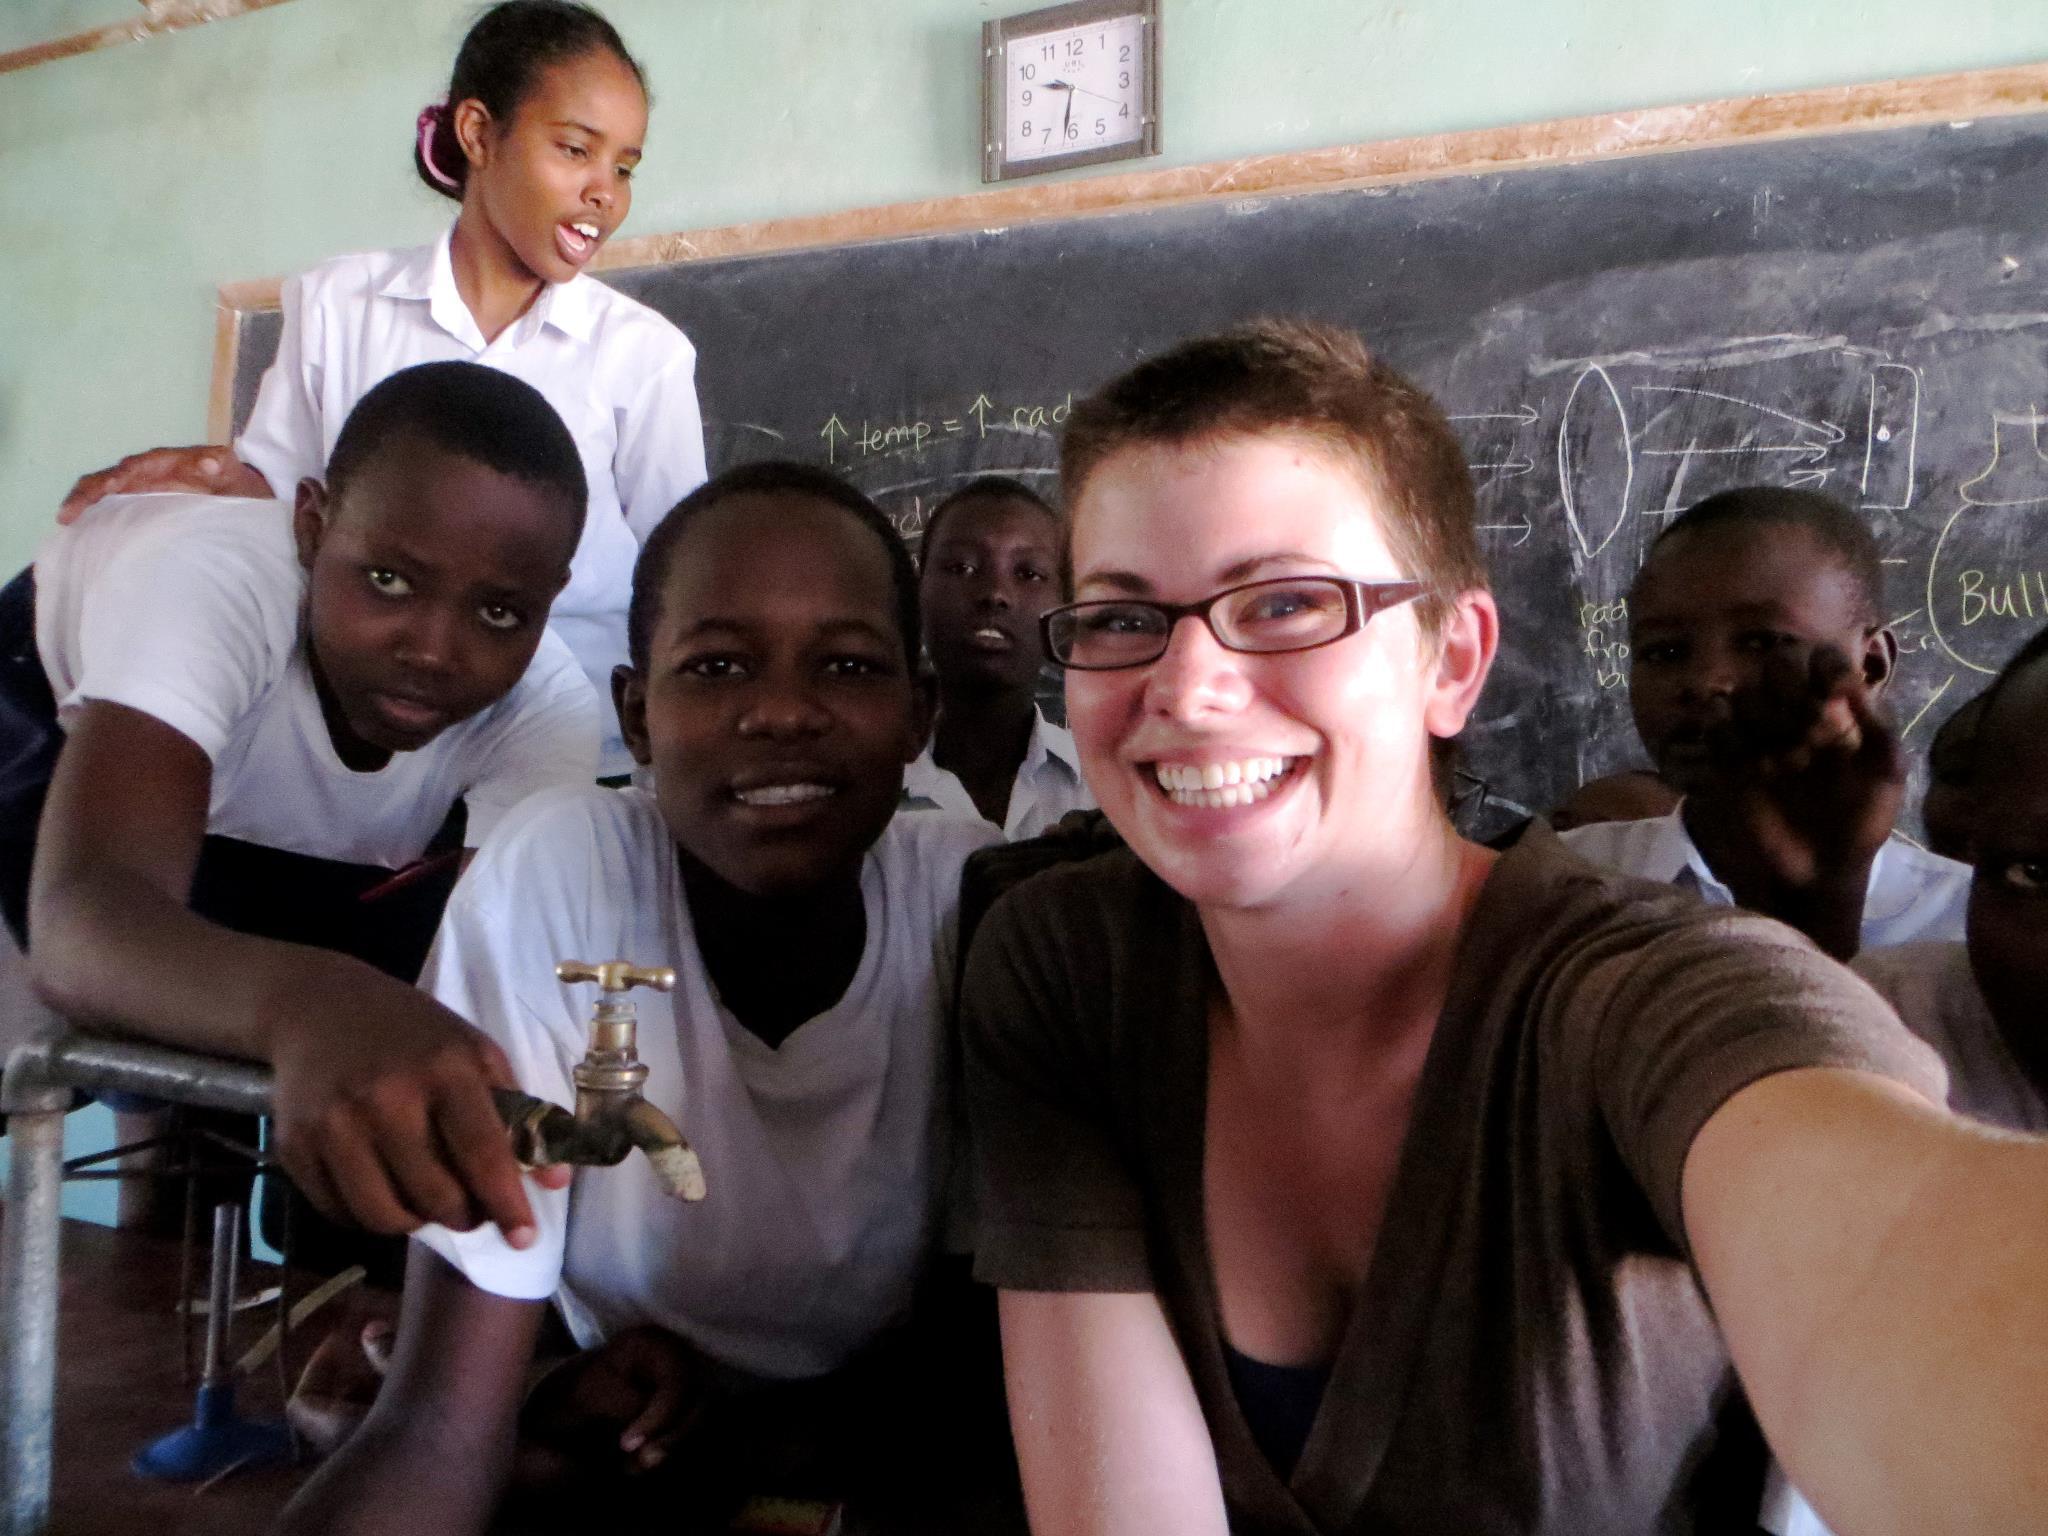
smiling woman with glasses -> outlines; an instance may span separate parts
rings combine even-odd
[[[1462,447],[1431,400],[1343,332],[1270,322],[1181,346],[1074,406],[1061,456],[1074,601],[1043,617],[1083,773],[1126,848],[1071,860],[1010,890],[974,935],[960,1006],[980,1189],[977,1273],[999,1289],[1011,1419],[1036,1536],[1475,1532],[1615,1536],[1754,1528],[1762,1459],[1740,1427],[1736,1367],[1783,1459],[1841,1533],[2037,1530],[2037,1452],[2048,1430],[2048,1153],[2038,1144],[1992,1139],[1937,1110],[1940,1070],[1870,993],[1786,928],[1586,866],[1537,822],[1500,854],[1457,836],[1431,782],[1432,747],[1463,731],[1498,644]]]

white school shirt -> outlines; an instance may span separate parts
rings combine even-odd
[[[2048,1133],[2048,1093],[2028,1076],[2003,1040],[1972,971],[1965,944],[1929,942],[1869,951],[1858,956],[1851,965],[1892,1006],[1906,1026],[1938,1051],[1949,1073],[1948,1106],[1957,1113],[1998,1126],[2031,1134]]]
[[[1034,711],[1034,722],[1026,752],[1013,784],[1001,832],[1011,841],[1037,836],[1072,811],[1094,809],[1097,803],[1081,777],[1072,733],[1046,719],[1042,712]],[[986,822],[958,775],[937,765],[929,741],[921,755],[905,770],[904,811],[937,810]]]
[[[1972,872],[1969,865],[1928,852],[1893,834],[1878,850],[1869,876],[1861,933],[1861,948],[1869,950],[1922,940],[1961,940]],[[1593,863],[1627,874],[1692,890],[1711,904],[1735,906],[1732,890],[1715,877],[1684,828],[1681,807],[1661,817],[1584,825],[1559,834],[1570,851]]]
[[[477,843],[514,804],[537,790],[590,779],[597,755],[597,700],[565,645],[545,632],[527,670],[502,700],[373,771],[352,770],[337,756],[308,667],[300,629],[306,579],[297,559],[289,507],[277,502],[170,493],[106,498],[46,541],[35,562],[37,646],[64,724],[93,699],[120,704],[154,717],[193,741],[212,762],[208,832],[314,857],[397,869],[420,856],[458,798],[468,802],[468,841]]]
[[[1965,945],[1952,942],[1926,942],[1868,951],[1856,957],[1851,967],[1889,1003],[1906,1026],[1938,1051],[1949,1075],[1948,1108],[1988,1124],[2036,1135],[2048,1133],[2048,1095],[2024,1072],[1999,1033],[1970,967]],[[1773,1463],[1759,1524],[1780,1536],[1830,1536],[1826,1526]]]
[[[611,669],[626,660],[625,620],[638,545],[672,507],[707,478],[693,348],[683,333],[661,315],[585,274],[544,287],[530,308],[488,344],[455,286],[448,233],[432,245],[339,257],[285,282],[281,343],[234,451],[287,500],[301,478],[322,476],[348,412],[370,388],[401,368],[430,361],[463,360],[494,367],[532,385],[560,415],[577,444],[588,487],[588,511],[569,584],[551,606],[550,626],[569,644],[604,705],[604,773],[631,771],[609,703]]]
[[[595,988],[557,982],[556,961],[621,959],[676,969],[674,992],[635,991],[638,1053],[649,1069],[644,1097],[671,1117],[700,1156],[708,1195],[694,1204],[667,1197],[638,1151],[614,1168],[579,1168],[568,1192],[527,1185],[540,1236],[529,1250],[513,1250],[490,1224],[464,1234],[429,1226],[415,1235],[484,1291],[521,1300],[554,1297],[580,1346],[593,1347],[621,1328],[652,1322],[728,1364],[763,1377],[796,1379],[830,1372],[908,1310],[914,1282],[937,1237],[951,1142],[949,1019],[960,870],[969,853],[998,839],[983,826],[938,816],[897,816],[865,858],[860,876],[868,933],[856,974],[843,998],[771,1048],[744,1029],[717,1000],[696,945],[671,837],[647,791],[570,790],[535,798],[505,821],[454,891],[421,984],[503,1046],[523,1090],[570,1106],[573,1067],[587,1051]]]

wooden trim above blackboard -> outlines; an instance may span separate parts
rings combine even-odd
[[[2048,62],[1682,105],[1281,154],[987,191],[878,207],[623,239],[609,246],[595,265],[604,271],[1102,215],[1146,207],[1285,195],[1786,138],[2010,115],[2048,109]],[[213,442],[227,441],[240,316],[278,307],[282,278],[229,283],[220,289],[208,431]]]
[[[244,14],[279,4],[285,0],[143,0],[144,16],[0,53],[0,73],[7,73]]]

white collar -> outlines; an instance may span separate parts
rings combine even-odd
[[[1033,726],[1025,756],[1019,770],[1020,774],[1035,773],[1043,768],[1049,758],[1059,763],[1078,779],[1079,773],[1077,750],[1070,731],[1049,721],[1039,709],[1034,708]]]
[[[1017,771],[1016,781],[1028,781],[1042,772],[1049,760],[1057,763],[1079,783],[1080,779],[1077,751],[1070,731],[1048,720],[1040,709],[1034,708],[1033,724],[1026,751]],[[957,783],[957,776],[937,765],[933,753],[934,732],[917,759],[905,769],[905,787],[908,792],[931,798],[931,786],[948,781]]]
[[[1681,805],[1662,816],[1646,819],[1651,826],[1637,871],[1643,878],[1662,883],[1673,883],[1688,874],[1694,883],[1718,895],[1723,900],[1732,904],[1732,891],[1716,877],[1691,838],[1683,823]]]
[[[1730,906],[1736,904],[1732,889],[1714,874],[1683,824],[1683,803],[1664,816],[1648,819],[1653,823],[1638,871],[1643,877],[1663,883],[1690,883],[1710,897]],[[1873,856],[1867,883],[1868,893],[1880,891],[1898,839],[1889,834]]]
[[[430,316],[443,330],[480,352],[486,345],[475,319],[458,290],[452,266],[452,224],[433,244],[413,250],[379,289],[382,296],[428,302]],[[579,341],[589,341],[595,327],[597,298],[593,279],[580,272],[565,284],[546,283],[532,304],[510,327],[515,343],[526,340],[541,324],[549,325]]]

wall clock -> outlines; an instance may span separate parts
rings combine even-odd
[[[984,180],[989,182],[1058,169],[1154,154],[1159,152],[1159,0],[1077,0],[983,24]]]

